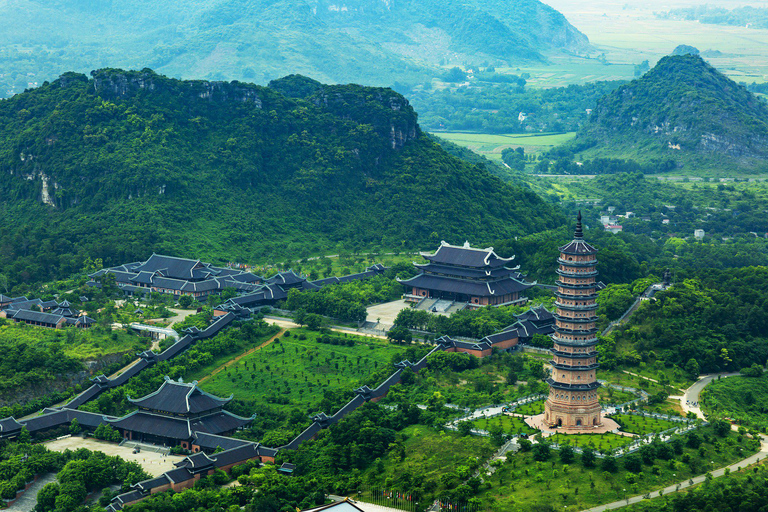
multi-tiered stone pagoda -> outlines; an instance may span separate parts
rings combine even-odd
[[[559,249],[560,253],[556,297],[555,329],[551,378],[547,380],[550,390],[545,406],[544,420],[547,425],[567,429],[590,429],[602,425],[601,410],[597,393],[599,385],[596,376],[598,366],[596,346],[598,342],[596,324],[597,290],[596,249],[584,241],[580,211],[573,241]]]

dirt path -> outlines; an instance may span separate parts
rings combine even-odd
[[[272,343],[284,333],[285,333],[285,329],[283,327],[278,333],[268,340],[264,342],[260,345],[251,349],[236,357],[230,360],[221,366],[216,369],[207,376],[199,380],[199,384],[201,384],[230,366],[236,363],[244,357],[269,345]]]

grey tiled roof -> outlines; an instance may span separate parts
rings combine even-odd
[[[130,402],[142,408],[178,414],[196,414],[223,407],[232,399],[223,399],[202,391],[195,382],[189,383],[176,382],[167,378],[158,390],[140,399],[129,399]]]
[[[494,252],[492,248],[480,249],[465,247],[452,246],[443,242],[434,254],[420,253],[424,258],[432,262],[458,266],[479,268],[494,267],[499,267],[507,265],[514,258],[501,258]]]

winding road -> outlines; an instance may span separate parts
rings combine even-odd
[[[623,500],[583,510],[582,512],[601,512],[616,509],[642,501],[647,497],[652,498],[661,497],[704,482],[706,478],[706,474],[665,487],[664,489],[654,491],[646,495],[640,495],[629,497]],[[740,373],[719,373],[700,377],[698,381],[688,388],[679,399],[684,412],[692,412],[702,419],[706,419],[698,405],[701,391],[710,383],[716,379],[736,376]],[[714,478],[723,476],[727,468],[731,472],[740,470],[750,465],[765,459],[768,455],[768,437],[760,434],[761,442],[761,448],[759,452],[733,464],[710,472]],[[738,428],[733,425],[733,429]]]

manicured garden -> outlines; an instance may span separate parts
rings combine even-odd
[[[535,416],[543,413],[544,411],[545,400],[536,400],[538,401],[531,402],[517,406],[513,412],[516,414],[527,416]]]
[[[609,417],[620,424],[622,432],[634,433],[642,436],[648,434],[662,432],[677,427],[684,427],[685,423],[666,420],[650,416],[646,416],[635,414],[615,414]]]
[[[560,445],[567,445],[582,448],[590,448],[600,452],[606,453],[630,444],[637,439],[612,433],[605,433],[603,434],[556,434],[547,438],[548,441]]]
[[[538,433],[538,430],[532,428],[527,425],[522,418],[502,414],[494,417],[477,419],[473,423],[474,428],[482,430],[489,431],[495,426],[500,426],[503,432],[508,435],[523,434],[527,434],[532,435]]]

